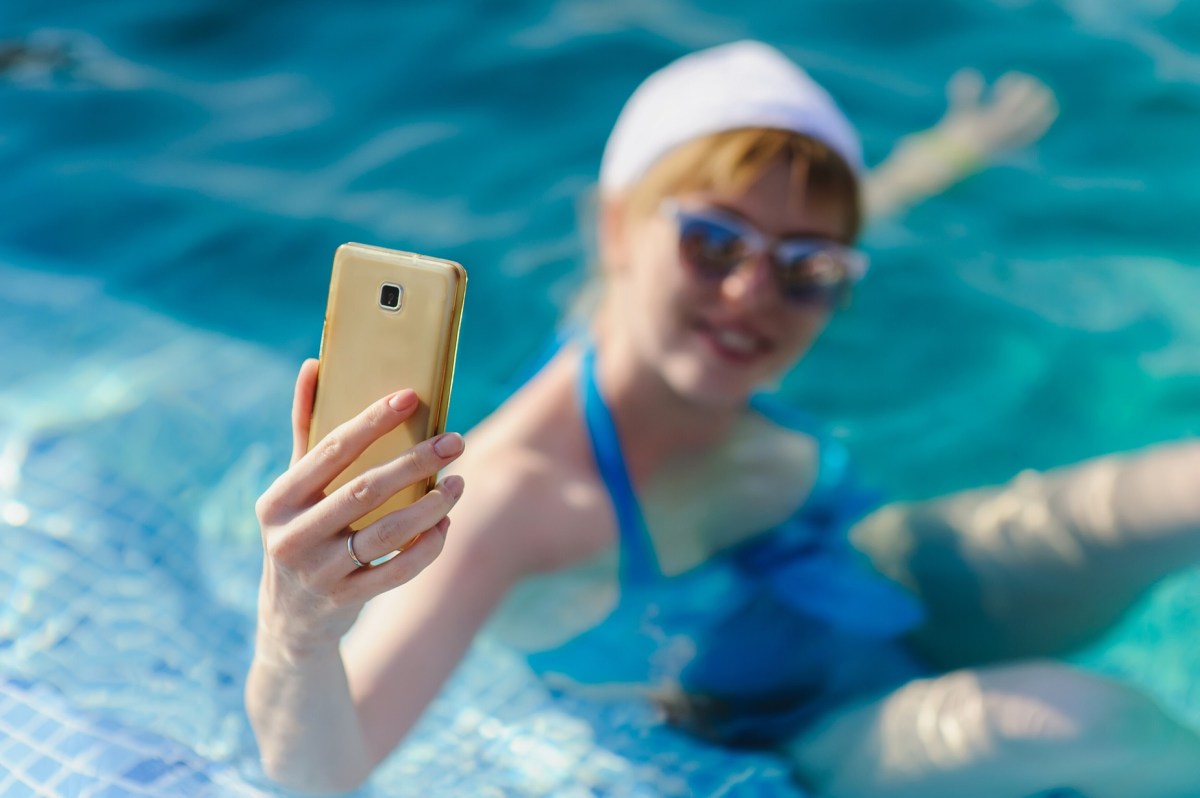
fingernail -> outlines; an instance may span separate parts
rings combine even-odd
[[[417,397],[415,392],[410,390],[403,390],[394,394],[389,398],[388,403],[391,408],[398,411],[408,409],[411,405],[415,403]]]
[[[450,433],[445,433],[437,438],[433,445],[434,450],[440,457],[449,457],[458,455],[464,450],[464,442],[462,436],[457,433]]]
[[[454,498],[460,497],[464,489],[465,483],[462,477],[457,475],[452,475],[445,478],[442,483],[443,489]]]

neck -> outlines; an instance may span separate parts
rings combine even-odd
[[[737,406],[712,406],[699,404],[677,393],[657,371],[644,362],[631,337],[620,333],[604,334],[599,324],[594,334],[597,345],[596,379],[618,430],[627,467],[635,485],[643,484],[670,458],[689,453],[699,453],[715,447],[727,439],[734,424],[743,409]]]

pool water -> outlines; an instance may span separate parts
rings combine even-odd
[[[1038,75],[1057,91],[1063,114],[1046,138],[932,201],[871,227],[865,241],[877,267],[850,307],[781,390],[786,398],[827,418],[874,481],[905,499],[1008,479],[1017,471],[1197,434],[1200,396],[1200,275],[1192,232],[1200,207],[1200,164],[1193,156],[1200,88],[1200,5],[1158,0],[1134,8],[1119,0],[958,0],[826,2],[742,11],[672,0],[490,4],[214,3],[88,5],[11,0],[0,20],[0,34],[24,48],[0,48],[0,528],[0,795],[269,795],[240,706],[261,556],[252,500],[285,464],[291,380],[301,359],[316,353],[332,249],[350,239],[460,259],[472,274],[451,423],[465,429],[498,404],[545,345],[586,273],[587,252],[575,230],[607,131],[626,95],[649,70],[690,49],[750,35],[775,43],[811,69],[861,125],[869,163],[879,161],[898,137],[936,121],[949,74],[972,65],[991,79],[1014,67]],[[377,795],[653,795],[794,794],[780,761],[706,747],[663,730],[642,706],[552,696],[501,646],[481,640],[417,731],[365,791]],[[1180,716],[1200,725],[1200,576],[1192,570],[1166,582],[1108,637],[1075,659],[1144,687]]]

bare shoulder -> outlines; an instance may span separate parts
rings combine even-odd
[[[613,540],[615,526],[608,497],[596,474],[590,446],[574,394],[574,364],[568,356],[555,361],[468,436],[467,451],[453,469],[463,476],[468,486],[452,518],[454,532],[489,557],[503,557],[521,576],[567,567],[597,553]]]
[[[476,526],[489,538],[488,549],[495,545],[508,550],[507,556],[517,556],[514,566],[521,576],[569,567],[598,553],[612,540],[612,510],[606,494],[587,470],[546,456],[540,452],[526,452],[508,467],[506,474],[481,486],[477,477],[472,487],[480,487],[461,521],[455,518],[456,527],[463,522]]]

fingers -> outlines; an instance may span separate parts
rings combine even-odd
[[[449,476],[424,497],[411,505],[391,513],[352,535],[353,552],[360,562],[368,564],[393,552],[400,553],[377,566],[357,566],[350,557],[347,543],[349,530],[343,529],[334,535],[312,525],[310,518],[300,517],[293,523],[274,528],[268,535],[264,525],[264,544],[275,574],[286,574],[285,583],[301,586],[300,594],[308,603],[315,597],[335,608],[353,607],[410,579],[430,564],[440,551],[449,522],[447,514],[462,495],[464,482],[460,476]],[[325,610],[309,608],[307,615]],[[383,575],[367,577],[378,572]]]
[[[361,562],[370,562],[410,545],[418,535],[434,526],[444,519],[462,495],[464,482],[460,476],[449,476],[434,489],[413,504],[384,516],[356,533],[354,539],[354,552]],[[345,565],[354,568],[353,564],[347,556]]]
[[[305,525],[331,530],[341,530],[362,518],[385,503],[400,490],[434,476],[458,457],[463,450],[463,438],[456,433],[446,433],[436,438],[420,443],[398,458],[368,471],[339,488],[306,513]],[[431,525],[438,519],[432,518],[427,525],[416,527],[421,530]],[[397,547],[393,547],[373,555],[377,557]],[[461,483],[461,478],[454,477],[455,484]],[[424,498],[413,505],[423,503]]]
[[[1056,119],[1059,110],[1053,91],[1037,77],[1017,72],[1006,73],[994,82],[984,97],[985,82],[977,71],[963,69],[954,75],[947,87],[949,107],[939,126],[947,137],[978,152],[980,158],[1025,146],[1039,139]]]
[[[450,524],[450,519],[443,517],[440,521],[416,538],[409,547],[385,563],[357,569],[337,585],[334,599],[347,604],[359,604],[409,581],[431,564],[442,551]],[[356,547],[362,536],[361,532],[355,539]]]
[[[295,387],[292,410],[293,451],[290,463],[294,465],[308,449],[308,441],[318,368],[318,360],[310,358],[305,360],[299,371]]]
[[[313,497],[321,494],[327,486],[374,442],[409,418],[418,406],[418,397],[412,390],[404,390],[376,401],[355,417],[336,428],[299,459],[291,469],[283,475],[277,488],[280,494],[274,498],[281,504],[298,510],[309,505]]]
[[[989,135],[992,142],[992,149],[998,151],[1022,146],[1037,138],[1042,131],[1026,129],[1043,103],[1038,82],[1028,76],[1008,72],[994,84],[987,112],[990,123]]]
[[[1003,75],[995,83],[992,90],[993,102],[998,112],[1015,113],[1028,109],[1042,108],[1053,95],[1046,86],[1034,77],[1020,73],[1009,73]]]
[[[1008,120],[1007,125],[1012,131],[1009,135],[1011,146],[1019,146],[1036,140],[1047,130],[1058,114],[1058,105],[1054,94],[1048,86],[1033,76],[1017,73],[1007,73],[997,81],[993,90],[997,112],[1001,117]]]

